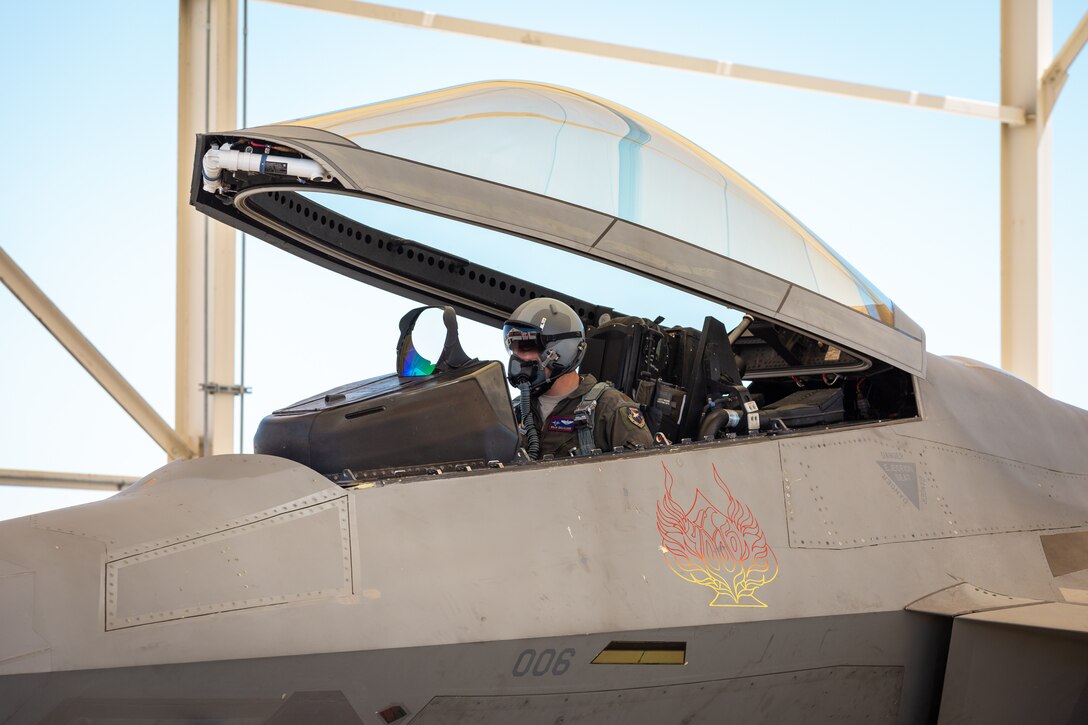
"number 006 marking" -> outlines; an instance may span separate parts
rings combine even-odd
[[[557,654],[555,649],[548,648],[538,653],[535,649],[528,649],[520,653],[511,672],[516,677],[522,677],[528,674],[538,677],[548,674],[559,676],[565,674],[571,666],[571,659],[576,653],[575,649],[569,648],[563,650]]]

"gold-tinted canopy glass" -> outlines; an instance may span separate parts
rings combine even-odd
[[[895,325],[892,302],[848,263],[766,195],[724,163],[680,135],[641,114],[588,94],[544,84],[503,81],[471,84],[302,119],[291,123],[330,131],[364,148],[572,203],[647,227],[774,275],[836,301],[890,325]]]

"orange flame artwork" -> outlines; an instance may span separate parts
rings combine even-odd
[[[724,513],[697,488],[693,503],[686,511],[672,498],[673,476],[665,467],[665,494],[657,506],[658,529],[662,539],[661,550],[669,567],[683,580],[712,588],[716,595],[709,606],[748,607],[764,607],[768,606],[754,596],[758,588],[774,580],[779,570],[777,558],[767,543],[763,532],[748,506],[736,499],[718,473],[716,467],[712,467],[715,482],[729,500]]]

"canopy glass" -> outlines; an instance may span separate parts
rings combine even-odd
[[[714,156],[653,120],[621,106],[584,93],[548,85],[522,82],[490,82],[471,84],[297,120],[291,124],[328,130],[365,148],[572,203],[647,227],[774,275],[836,301],[892,326],[895,310],[890,300],[848,263],[766,195]]]

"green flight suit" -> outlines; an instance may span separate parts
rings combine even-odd
[[[648,448],[653,447],[653,437],[645,422],[638,405],[622,392],[613,388],[608,388],[597,398],[595,411],[593,431],[595,446],[603,451],[611,451],[618,446],[633,448],[638,445]],[[542,420],[539,399],[535,396],[531,402],[533,417],[540,440],[540,457],[550,453],[557,457],[568,456],[571,449],[577,449],[577,433],[574,423],[575,408],[598,382],[593,375],[580,375],[580,384],[573,392],[558,402],[546,420]],[[527,442],[522,429],[521,445],[527,448]],[[520,423],[520,413],[515,400],[515,410]]]

